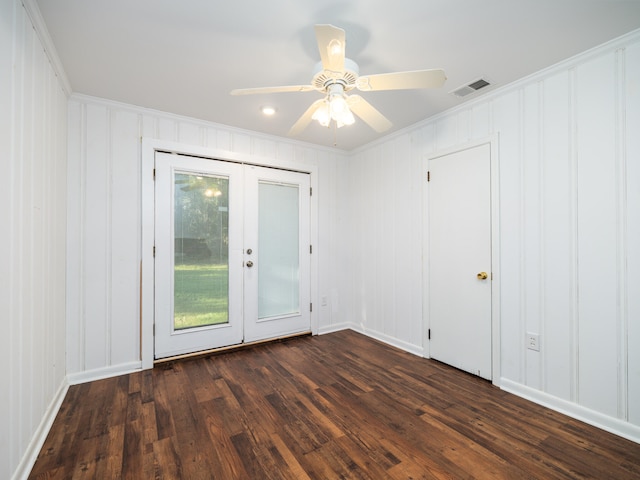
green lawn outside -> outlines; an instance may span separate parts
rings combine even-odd
[[[228,264],[177,264],[174,271],[174,318],[176,330],[208,325],[228,323]]]

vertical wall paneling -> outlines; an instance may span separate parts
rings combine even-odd
[[[624,146],[626,165],[626,176],[623,180],[626,184],[626,239],[625,243],[626,277],[626,306],[627,330],[626,334],[627,366],[627,393],[628,421],[635,425],[640,425],[640,347],[640,295],[636,294],[640,291],[640,249],[636,246],[640,245],[640,143],[640,74],[640,42],[628,46],[625,50],[624,104],[625,108],[624,125],[625,129]]]
[[[131,320],[139,315],[139,299],[140,217],[140,197],[131,194],[138,191],[141,180],[140,175],[140,152],[139,119],[137,113],[117,111],[111,115],[112,150],[110,159],[111,167],[111,181],[110,192],[112,199],[111,205],[110,236],[111,251],[110,256],[111,267],[110,308],[111,339],[110,352],[111,364],[116,365],[139,360],[140,335],[136,328],[131,328]],[[123,236],[122,232],[131,232]]]
[[[519,121],[520,97],[519,92],[512,92],[495,99],[492,104],[492,116],[493,126],[500,136],[499,147],[500,169],[500,184],[501,254],[501,290],[500,295],[503,301],[501,308],[501,343],[503,351],[501,369],[503,376],[521,381],[523,376],[524,336],[522,304],[522,280],[521,275],[522,249],[522,199],[521,195],[522,181],[521,150],[520,143],[522,134]]]
[[[542,146],[540,130],[540,107],[542,101],[540,83],[533,83],[522,90],[522,149],[521,153],[522,163],[522,232],[522,251],[523,301],[524,331],[543,336],[541,320],[542,298],[540,289],[543,266],[541,262],[541,213],[540,204],[541,152]],[[541,389],[541,356],[544,351],[542,347],[539,351],[525,349],[525,366],[526,370],[525,381],[529,387]]]
[[[436,139],[437,142],[435,146],[437,151],[442,151],[458,143],[458,130],[457,125],[458,119],[458,115],[453,114],[440,119],[436,123],[436,130],[437,134]]]
[[[21,262],[22,258],[26,256],[23,251],[22,224],[24,204],[21,189],[23,183],[24,155],[23,151],[24,117],[23,99],[29,91],[28,83],[23,65],[27,51],[25,43],[25,15],[15,4],[12,45],[15,57],[14,76],[13,81],[9,83],[13,87],[12,91],[11,126],[11,162],[12,172],[10,189],[12,198],[10,203],[12,213],[10,229],[13,233],[9,251],[15,254],[8,257],[10,264],[10,284],[11,317],[23,319],[24,313],[22,308],[23,302],[21,290],[24,275]],[[22,402],[21,382],[24,377],[22,370],[24,365],[20,357],[23,329],[20,323],[10,322],[9,362],[10,367],[9,402],[9,431],[15,434],[14,441],[8,443],[10,465],[15,468],[19,452],[24,451],[23,439],[29,431],[29,425],[23,426],[23,422],[28,418]],[[7,65],[12,65],[11,57]]]
[[[22,160],[17,181],[21,188],[18,211],[20,215],[17,222],[18,239],[19,277],[17,295],[19,299],[19,318],[22,318],[21,332],[17,358],[21,366],[21,376],[18,389],[22,402],[19,408],[24,412],[19,418],[23,423],[20,427],[21,431],[33,431],[31,408],[32,399],[29,390],[35,386],[32,370],[34,363],[33,354],[34,329],[33,302],[34,298],[33,283],[33,259],[32,255],[33,241],[32,235],[33,217],[33,170],[35,142],[33,142],[34,89],[34,62],[35,36],[27,15],[21,16],[24,53],[21,68],[25,87],[20,106],[22,113],[20,129],[20,142],[18,147]],[[30,437],[21,434],[18,438],[18,449],[25,450]]]
[[[482,103],[471,108],[469,116],[470,118],[469,122],[470,128],[469,136],[469,141],[488,137],[491,131],[489,118],[490,110],[488,103]]]
[[[616,250],[617,290],[617,356],[618,372],[617,376],[618,394],[617,417],[624,419],[628,419],[627,390],[628,385],[627,370],[628,345],[627,340],[628,331],[627,310],[627,298],[626,235],[627,186],[625,179],[626,174],[625,115],[625,110],[624,106],[626,101],[625,88],[625,50],[621,48],[615,52],[615,118],[615,187],[617,194],[616,202],[617,246]]]
[[[232,137],[231,133],[223,130],[218,130],[214,138],[215,142],[215,148],[220,150],[231,151],[232,149]]]
[[[378,287],[379,293],[378,298],[386,300],[381,304],[380,314],[377,325],[385,334],[395,338],[397,327],[397,317],[395,316],[396,294],[394,286],[395,278],[395,268],[397,257],[395,238],[395,234],[398,218],[406,215],[406,211],[396,208],[397,192],[395,183],[396,175],[396,168],[402,160],[397,157],[396,140],[390,144],[384,145],[379,163],[380,167],[376,171],[381,173],[384,178],[378,178],[378,199],[380,207],[381,220],[378,224],[378,233],[382,246],[378,251],[383,260],[380,281]]]
[[[84,268],[82,274],[83,288],[85,295],[83,316],[85,320],[84,343],[84,361],[83,370],[94,370],[110,363],[109,355],[111,338],[109,309],[110,305],[109,299],[111,275],[110,260],[110,205],[105,199],[110,199],[110,171],[109,158],[110,146],[109,123],[109,111],[103,105],[86,105],[86,138],[85,177],[81,180],[85,181],[84,197],[79,200],[84,204],[83,232]]]
[[[457,135],[456,142],[468,143],[471,139],[471,134],[470,125],[472,114],[472,112],[468,110],[463,110],[458,113],[457,118]]]
[[[408,238],[399,232],[396,233],[405,243],[400,248],[404,250],[405,260],[408,272],[412,281],[412,285],[406,297],[400,300],[406,302],[406,314],[411,323],[409,327],[405,326],[407,321],[399,321],[399,334],[408,343],[412,340],[420,348],[419,353],[424,354],[425,341],[423,320],[422,281],[422,258],[423,242],[422,231],[423,205],[420,201],[426,179],[422,174],[422,157],[419,152],[413,135],[409,135],[405,142],[406,154],[410,161],[408,170],[403,172],[403,183],[410,185],[410,189],[404,194],[408,196],[402,201],[410,204],[418,198],[418,203],[413,203],[412,215],[409,226],[409,234]],[[397,285],[401,286],[404,275],[400,274]],[[406,191],[406,187],[400,186],[401,190]],[[412,172],[420,172],[416,175]],[[399,291],[405,291],[401,287]]]
[[[183,144],[192,145],[202,145],[202,134],[199,126],[190,124],[177,124],[176,128],[178,132],[178,142]]]
[[[5,207],[0,210],[0,223],[13,230],[15,212],[14,193],[16,163],[13,148],[15,133],[13,129],[15,77],[15,72],[10,68],[4,67],[12,64],[15,45],[14,38],[14,30],[2,28],[0,32],[0,86],[0,118],[0,148],[1,158],[9,160],[4,165],[5,184],[0,190],[0,203]],[[0,276],[0,305],[3,305],[8,318],[15,318],[14,307],[15,309],[13,278],[13,263],[9,255],[0,253],[0,271],[5,273]],[[17,374],[11,361],[12,355],[12,344],[16,336],[17,325],[10,321],[5,327],[5,334],[0,336],[0,362],[10,368],[5,377],[5,385],[13,386]],[[0,432],[13,432],[12,417],[8,412],[13,412],[15,400],[12,394],[4,394],[0,399]],[[13,454],[8,435],[1,435],[0,440],[0,465],[11,465]],[[15,25],[15,2],[0,2],[0,17]],[[14,235],[0,235],[0,252],[12,252]],[[0,470],[0,474],[11,474],[7,467]]]
[[[0,345],[0,360],[6,372],[6,386],[0,399],[0,478],[9,478],[26,476],[66,390],[64,362],[65,337],[66,139],[66,84],[52,65],[56,51],[42,42],[43,32],[38,31],[33,6],[28,9],[18,0],[0,1],[0,100],[0,156],[2,160],[4,185],[0,190],[0,222],[5,226],[0,241],[0,306],[7,321]]]
[[[248,134],[234,133],[232,137],[231,149],[235,152],[240,154],[251,155],[251,138]]]
[[[393,151],[394,160],[393,191],[393,207],[392,218],[394,219],[392,231],[393,239],[393,257],[392,261],[393,275],[393,294],[391,308],[391,313],[396,320],[393,325],[392,337],[406,339],[413,338],[410,332],[415,332],[415,317],[412,313],[413,297],[412,292],[419,283],[419,276],[410,288],[398,288],[406,277],[415,279],[413,264],[415,262],[419,263],[419,257],[420,247],[416,250],[413,246],[416,237],[412,227],[420,224],[419,208],[408,209],[404,206],[411,204],[411,199],[416,195],[415,188],[415,180],[409,174],[413,169],[409,140],[405,137],[396,139]],[[418,339],[421,332],[417,331]]]
[[[575,66],[568,69],[570,82],[569,101],[570,127],[570,147],[569,152],[571,185],[570,186],[571,197],[569,221],[572,227],[571,232],[571,329],[571,337],[569,343],[571,347],[571,401],[579,403],[580,354],[579,350],[580,336],[579,307],[579,281],[578,218],[578,138],[576,126],[578,114],[577,102],[577,72]]]
[[[141,125],[140,132],[140,136],[143,138],[154,138],[152,139],[160,138],[160,135],[158,125],[158,121],[157,117],[148,114],[138,113],[139,121]]]
[[[577,168],[578,214],[579,334],[579,403],[612,416],[617,416],[618,369],[617,360],[617,262],[617,210],[615,142],[615,60],[613,54],[607,54],[577,67],[576,99],[577,103],[577,137],[578,163]]]
[[[66,359],[68,371],[75,372],[83,369],[84,361],[84,322],[82,322],[84,307],[84,297],[81,292],[82,286],[82,272],[84,268],[82,264],[84,257],[81,226],[84,215],[84,203],[79,200],[84,197],[83,166],[82,158],[85,151],[83,130],[84,106],[77,103],[71,103],[68,112],[69,117],[68,126],[69,130],[77,133],[77,141],[69,143],[67,158],[67,194],[69,200],[67,210],[67,296],[67,336],[66,341],[68,348]]]
[[[572,223],[566,220],[571,219],[571,165],[569,156],[570,150],[569,95],[569,75],[564,71],[545,80],[544,87],[542,146],[542,192],[543,226],[542,241],[543,245],[542,292],[544,300],[542,315],[544,345],[542,347],[544,353],[545,391],[564,400],[571,400],[571,366],[574,362],[571,354],[572,330],[572,277],[571,260],[574,255],[572,248]]]
[[[157,127],[157,138],[163,139],[169,141],[179,141],[179,130],[178,123],[172,118],[166,118],[162,116],[158,116],[155,120]]]

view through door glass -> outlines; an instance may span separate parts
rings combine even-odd
[[[243,214],[242,183],[242,165],[159,152],[156,154],[155,217],[155,326],[154,357],[161,358],[240,343],[243,335],[242,312],[243,269],[242,264],[242,222]]]
[[[184,329],[228,323],[229,319],[228,296],[229,273],[228,236],[228,225],[229,183],[228,178],[198,174],[176,172],[174,178],[174,330]]]

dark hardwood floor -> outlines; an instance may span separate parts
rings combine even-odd
[[[163,364],[147,371],[71,387],[29,478],[232,479],[313,479],[562,478],[640,479],[640,445],[587,425],[507,393],[478,378],[439,363],[413,356],[349,330],[316,337],[303,337],[212,356]]]

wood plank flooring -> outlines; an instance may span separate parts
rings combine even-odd
[[[303,337],[202,358],[167,363],[147,371],[71,387],[29,478],[68,479],[453,479],[479,478],[536,479],[596,478],[600,479],[640,479],[640,445],[587,425],[507,393],[478,378],[439,363],[413,356],[349,330],[316,337]]]

